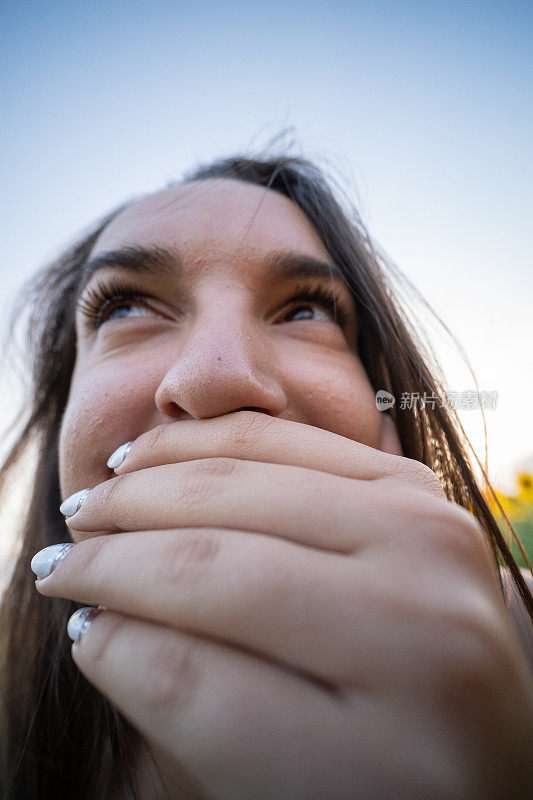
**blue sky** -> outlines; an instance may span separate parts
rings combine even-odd
[[[45,2],[17,0],[0,6],[0,143],[2,244],[0,302],[4,317],[18,287],[83,228],[123,199],[163,185],[200,161],[261,145],[283,128],[292,127],[300,151],[336,168],[376,239],[448,323],[470,356],[482,389],[500,391],[498,409],[487,412],[491,473],[497,479],[506,479],[512,466],[533,457],[533,433],[524,412],[533,393],[532,363],[533,228],[531,224],[533,173],[532,142],[533,2],[523,2],[277,2]],[[474,385],[452,349],[436,329],[433,341],[448,373],[450,389],[465,390]],[[478,412],[463,412],[463,421],[477,448],[481,450],[481,424]],[[0,422],[11,414],[12,393],[6,389],[0,404]]]

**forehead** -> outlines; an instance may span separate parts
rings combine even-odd
[[[155,245],[176,250],[187,257],[228,254],[245,256],[278,249],[290,249],[325,258],[327,253],[320,239],[299,207],[286,197],[276,191],[237,180],[215,179],[183,184],[157,192],[142,199],[121,212],[103,231],[93,249],[91,256],[122,247]]]

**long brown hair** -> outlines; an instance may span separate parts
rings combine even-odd
[[[66,405],[76,356],[75,299],[83,266],[105,226],[130,202],[113,211],[41,273],[24,294],[22,305],[29,310],[28,334],[32,382],[21,431],[5,461],[0,478],[0,489],[7,492],[7,479],[31,447],[37,447],[31,504],[20,530],[20,551],[0,610],[0,691],[2,735],[0,746],[0,786],[4,800],[90,800],[107,797],[119,788],[135,797],[133,762],[140,749],[140,737],[113,706],[84,679],[72,662],[65,622],[78,605],[61,599],[43,599],[36,591],[28,562],[44,546],[70,540],[70,534],[59,511],[58,440],[62,416]],[[336,198],[332,184],[317,166],[305,159],[287,155],[260,157],[237,156],[197,168],[185,176],[185,182],[218,177],[236,179],[281,192],[299,206],[340,268],[356,301],[359,324],[359,354],[374,390],[385,389],[398,399],[404,392],[442,397],[445,390],[441,369],[416,332],[415,325],[395,292],[392,268],[375,247],[355,210]],[[454,410],[437,402],[405,411],[396,406],[391,410],[405,455],[427,465],[436,472],[448,499],[467,508],[481,524],[497,565],[506,566],[533,621],[533,598],[475,476],[469,456],[469,446]]]

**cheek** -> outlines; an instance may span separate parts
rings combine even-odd
[[[329,359],[321,362],[318,368],[316,363],[311,367],[302,364],[299,369],[293,371],[294,385],[298,385],[298,415],[309,424],[325,429],[375,448],[379,448],[382,422],[381,415],[375,404],[375,393],[360,362],[351,355],[344,355],[338,358],[330,355]]]
[[[74,374],[69,398],[62,422],[59,443],[59,464],[61,492],[64,497],[79,489],[93,486],[109,478],[110,472],[105,463],[109,456],[117,446],[135,437],[146,428],[148,419],[153,418],[155,393],[158,385],[157,377],[148,374],[145,365],[138,364],[127,367],[122,366],[119,373],[109,365],[81,374]]]

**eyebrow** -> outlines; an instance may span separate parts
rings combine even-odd
[[[180,280],[183,276],[183,262],[177,253],[161,247],[152,247],[131,246],[105,252],[87,261],[83,267],[78,293],[78,299],[88,283],[97,271],[107,268],[119,268],[142,274],[147,273],[164,277],[171,277],[175,280]],[[327,279],[339,281],[346,285],[342,272],[337,264],[327,262],[312,256],[290,251],[268,254],[264,260],[264,277],[271,281],[304,278]]]

